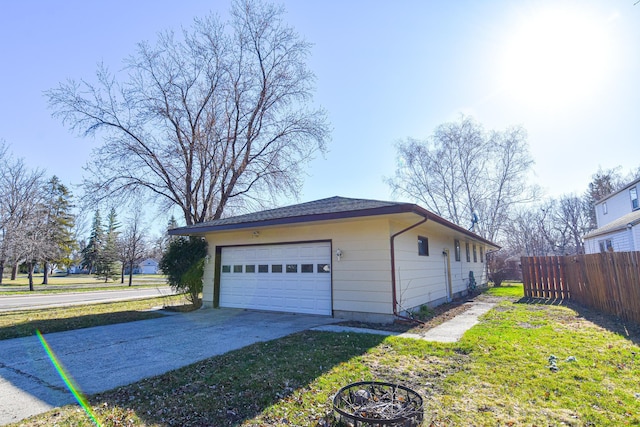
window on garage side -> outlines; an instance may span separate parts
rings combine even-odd
[[[476,244],[473,244],[472,251],[473,249],[473,261],[474,263],[477,262],[477,251]]]
[[[231,271],[231,266],[229,265],[223,265],[222,268],[222,272],[225,273],[230,273]]]
[[[461,252],[460,241],[457,239],[455,239],[454,242],[454,246],[455,252],[454,250],[455,256],[455,261],[461,261]]]
[[[271,268],[271,272],[274,273],[281,273],[283,272],[283,268],[282,264],[272,264]]]
[[[298,265],[296,264],[287,264],[286,267],[286,272],[289,273],[297,273],[298,269]]]
[[[467,262],[471,262],[470,247],[469,241],[465,243],[466,255],[466,260]]]
[[[304,273],[313,273],[313,264],[302,264],[301,267],[301,272]]]
[[[483,263],[484,261],[484,247],[480,247],[479,252],[480,250],[480,262]]]
[[[266,264],[260,264],[262,265],[258,265],[258,272],[261,273],[268,273],[269,269],[269,266]]]
[[[248,273],[255,273],[255,265],[246,265],[245,268],[245,272]]]
[[[423,256],[429,256],[428,238],[427,238],[423,236],[418,236],[418,255]]]
[[[236,273],[242,273],[243,271],[243,266],[241,265],[234,265],[233,268],[233,272]]]

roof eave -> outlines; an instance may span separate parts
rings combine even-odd
[[[168,235],[191,235],[202,236],[207,233],[213,232],[244,229],[260,227],[273,226],[342,219],[383,215],[406,213],[413,213],[454,230],[497,249],[502,248],[490,241],[481,237],[474,233],[431,213],[425,209],[415,204],[405,203],[374,208],[297,216],[245,222],[231,224],[209,225],[195,225],[168,230]]]
[[[386,206],[374,208],[348,211],[324,213],[304,215],[238,223],[214,225],[196,225],[172,229],[167,231],[171,235],[201,235],[210,232],[223,231],[259,227],[283,225],[310,222],[372,216],[401,213],[411,212],[415,206],[410,204],[400,204],[398,205]]]

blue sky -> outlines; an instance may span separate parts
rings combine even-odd
[[[300,202],[338,195],[363,198],[392,199],[384,179],[395,174],[395,142],[407,137],[426,138],[438,124],[456,119],[460,113],[472,115],[489,130],[520,124],[528,131],[531,153],[536,163],[532,180],[545,188],[549,196],[583,192],[596,169],[622,166],[625,172],[640,165],[638,150],[640,138],[640,8],[633,0],[571,1],[457,1],[291,0],[283,2],[287,12],[286,21],[314,45],[309,64],[317,76],[315,102],[327,109],[333,130],[328,153],[310,163]],[[214,11],[226,15],[230,1],[47,1],[23,0],[5,3],[0,18],[2,73],[0,83],[0,135],[29,166],[42,168],[71,186],[80,182],[83,165],[101,140],[77,138],[50,114],[43,93],[68,78],[92,79],[100,60],[116,71],[140,40],[155,40],[157,31],[191,25],[193,18]]]

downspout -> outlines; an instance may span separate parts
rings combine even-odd
[[[630,251],[635,251],[635,246],[633,230],[633,225],[632,223],[628,223],[627,226],[627,228],[629,236],[629,247]]]
[[[394,234],[390,238],[390,246],[391,268],[391,272],[392,278],[391,282],[392,290],[392,301],[393,313],[396,317],[413,322],[420,323],[425,323],[415,319],[405,316],[399,314],[397,308],[396,276],[395,267],[395,238],[400,235],[424,223],[429,219],[425,215],[422,220],[417,223],[410,226]]]

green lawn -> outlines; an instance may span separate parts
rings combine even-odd
[[[490,287],[486,292],[486,294],[494,296],[514,298],[520,298],[524,297],[523,283],[511,282],[504,282],[501,286],[497,287]]]
[[[153,308],[169,306],[183,306],[188,304],[183,294],[163,297],[118,302],[77,306],[46,308],[41,309],[0,312],[0,340],[35,335],[35,331],[39,330],[43,333],[49,333],[117,323],[122,323],[153,318],[163,316],[156,311],[148,311]]]
[[[128,276],[125,276],[124,283],[121,283],[119,275],[115,280],[110,280],[106,282],[94,275],[82,274],[65,275],[63,274],[49,276],[47,285],[42,284],[43,278],[43,274],[38,274],[33,277],[34,291],[40,293],[46,293],[53,292],[57,293],[71,291],[76,292],[102,290],[124,289],[128,288]],[[0,295],[23,294],[31,292],[29,289],[28,278],[26,274],[19,274],[15,280],[11,280],[5,276],[1,285],[0,283]],[[132,286],[139,287],[150,286],[167,286],[166,276],[162,275],[133,275]]]
[[[456,344],[439,344],[410,339],[365,334],[304,332],[266,343],[260,343],[174,371],[89,398],[101,426],[316,426],[337,425],[332,415],[331,398],[340,387],[359,380],[377,380],[401,383],[419,392],[425,399],[425,426],[619,426],[640,424],[640,367],[638,337],[629,338],[591,322],[574,310],[562,306],[516,303],[505,300],[489,313]],[[76,405],[70,405],[16,424],[23,426],[89,426],[93,423]],[[557,357],[556,370],[550,369],[550,355]]]

